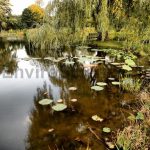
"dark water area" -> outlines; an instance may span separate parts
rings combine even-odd
[[[122,71],[111,65],[106,61],[94,67],[84,67],[74,59],[77,63],[70,65],[60,62],[53,62],[47,59],[43,60],[39,58],[36,58],[29,54],[23,43],[10,43],[4,42],[0,44],[0,120],[0,150],[53,150],[57,149],[62,150],[69,150],[86,149],[87,145],[93,150],[102,150],[107,149],[102,139],[114,137],[113,132],[122,127],[125,117],[127,114],[128,109],[122,107],[125,103],[130,102],[134,99],[133,95],[122,90],[117,86],[112,85],[110,80],[107,78],[114,78],[117,82]],[[54,102],[60,99],[64,100],[68,107],[64,112],[53,112],[49,106],[42,106],[37,102],[44,98],[49,98],[54,100]],[[66,57],[73,56],[90,55],[94,56],[98,55],[97,53],[85,50],[78,50],[74,51],[68,51],[58,54]],[[98,82],[105,82],[108,84],[103,91],[98,92],[91,90],[91,86],[95,85]],[[91,119],[92,115],[98,115],[105,120],[102,122],[96,122]],[[112,132],[110,135],[102,132],[103,127],[107,127],[111,128]],[[94,135],[88,129],[89,125],[102,141],[96,139]],[[69,87],[77,87],[77,91],[69,91]],[[69,100],[77,98],[77,102],[74,103]],[[50,133],[50,129],[54,129],[54,131]]]

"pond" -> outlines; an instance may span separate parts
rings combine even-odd
[[[95,52],[85,49],[78,49],[74,51],[65,51],[59,54],[61,58],[68,57],[76,63],[64,63],[66,60],[54,61],[53,62],[51,57],[43,59],[32,56],[25,47],[24,43],[0,43],[0,49],[1,53],[0,58],[0,120],[0,149],[3,150],[50,150],[59,149],[65,150],[86,149],[88,145],[94,150],[102,150],[107,148],[104,141],[106,138],[110,139],[114,134],[112,133],[122,126],[126,115],[128,115],[127,108],[123,106],[134,99],[133,95],[127,92],[121,90],[119,86],[111,83],[114,77],[116,82],[118,81],[121,73],[119,69],[109,63],[110,58],[104,54]],[[41,106],[38,101],[45,98],[51,98],[56,104],[57,100],[63,99],[64,103],[67,104],[68,108],[61,112],[56,112],[52,110],[50,106]],[[93,56],[101,56],[101,62],[97,65],[91,65],[87,64],[83,66],[76,58],[84,55]],[[107,84],[102,91],[97,91],[90,89],[98,82],[105,82]],[[97,115],[104,119],[103,122],[94,121],[90,118],[94,115]],[[104,127],[110,128],[112,132],[111,134],[105,133],[102,131]],[[78,89],[73,91],[69,90],[70,87],[75,87]],[[93,133],[93,132],[101,139],[99,141]]]

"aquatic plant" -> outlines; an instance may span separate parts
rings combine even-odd
[[[120,79],[121,87],[125,90],[131,92],[136,92],[140,91],[141,85],[142,85],[142,81],[139,79],[135,78],[135,79],[129,76],[125,76],[127,77],[121,77]]]
[[[52,109],[55,111],[62,111],[66,109],[67,107],[67,105],[63,104],[57,104],[53,106],[52,105]]]
[[[39,101],[39,104],[44,105],[48,105],[52,103],[53,101],[54,100],[47,99],[43,99]]]

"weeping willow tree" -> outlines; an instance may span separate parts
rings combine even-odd
[[[107,6],[108,4],[108,0],[55,0],[51,2],[50,2],[47,7],[45,11],[45,17],[43,22],[44,22],[42,26],[36,29],[30,31],[27,35],[28,40],[33,43],[36,47],[45,48],[52,48],[56,49],[60,47],[67,46],[79,43],[84,43],[89,33],[97,32],[101,33],[102,37],[102,40],[105,40],[108,31],[109,25],[109,19]]]
[[[122,33],[116,36],[124,40],[124,49],[131,50],[137,49],[139,47],[144,46],[140,43],[147,40],[150,32],[149,33],[150,27],[149,28],[150,16],[150,1],[142,0],[54,0],[50,2],[45,10],[45,16],[43,21],[43,25],[37,28],[30,31],[27,35],[28,40],[35,45],[35,47],[43,49],[57,49],[62,47],[67,46],[75,45],[81,43],[85,43],[89,33],[99,33],[98,39],[103,41],[109,38],[109,30],[112,29],[117,33]]]
[[[9,0],[0,0],[0,32],[5,25],[6,27],[6,24],[7,18],[11,11],[10,6],[10,4]]]

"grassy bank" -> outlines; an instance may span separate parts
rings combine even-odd
[[[0,38],[1,38],[8,41],[20,41],[24,40],[24,30],[10,30],[8,31],[4,31],[0,32]]]
[[[137,97],[137,102],[136,107],[133,108],[133,112],[128,118],[128,126],[126,126],[123,130],[119,130],[117,134],[117,138],[116,142],[118,147],[118,150],[122,149],[125,150],[149,150],[150,146],[150,94],[149,90],[145,90],[140,92]]]

